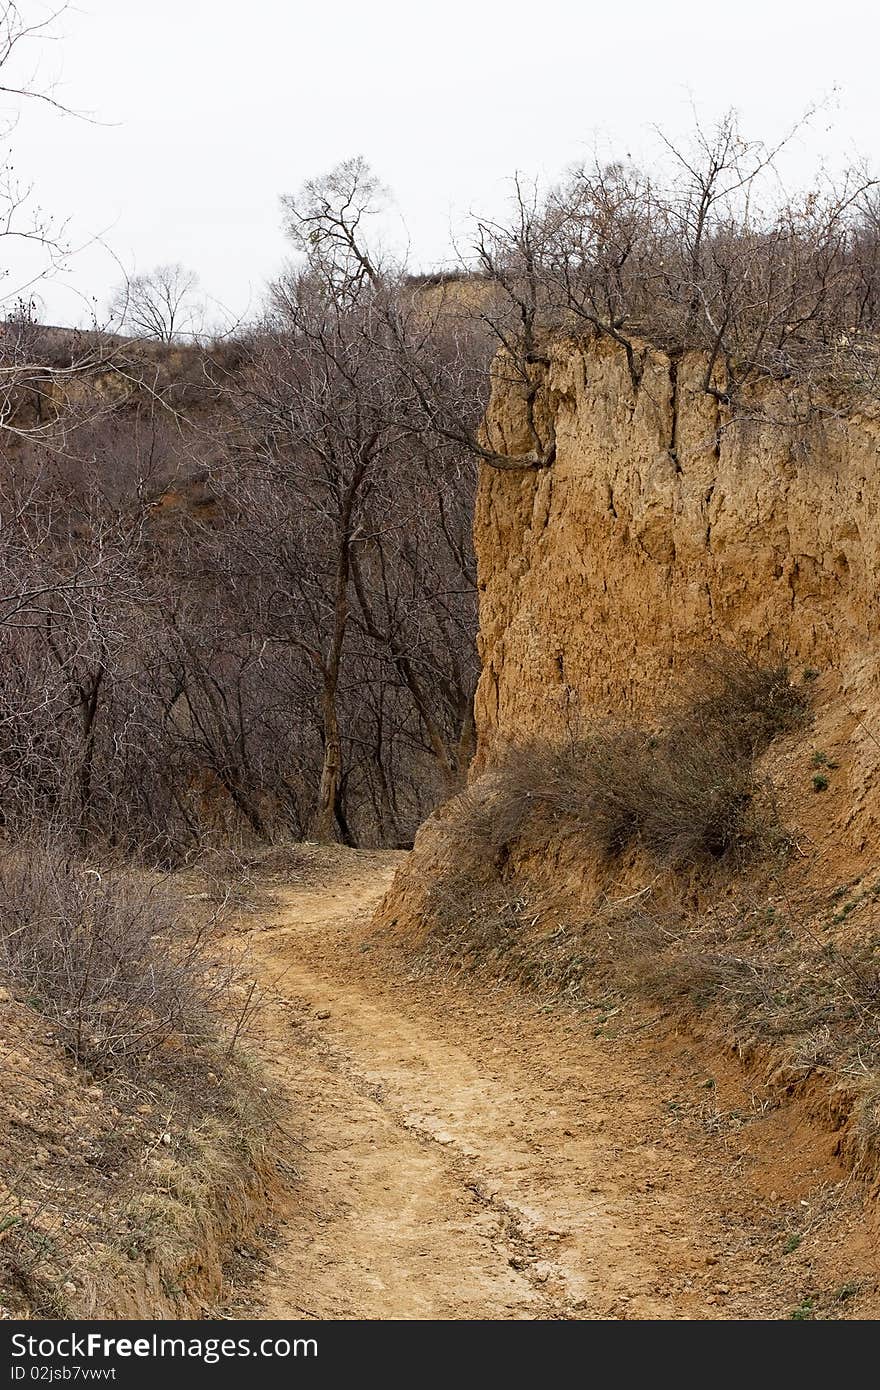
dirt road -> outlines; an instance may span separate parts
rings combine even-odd
[[[791,1107],[773,1109],[745,1086],[737,1063],[720,1061],[710,1071],[694,1043],[659,1043],[643,1022],[551,1009],[515,993],[474,982],[408,978],[399,958],[371,936],[370,916],[402,856],[338,851],[268,890],[262,906],[242,920],[269,996],[263,1046],[291,1128],[299,1177],[259,1279],[234,1291],[232,1314],[274,1317],[441,1319],[866,1317],[876,1310],[877,1273],[859,1199],[834,1161],[832,1136],[815,1133]]]

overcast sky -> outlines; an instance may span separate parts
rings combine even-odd
[[[71,260],[69,274],[38,289],[50,322],[85,321],[91,304],[102,318],[110,290],[122,274],[177,260],[196,270],[207,293],[237,316],[257,309],[265,283],[285,257],[277,197],[350,155],[363,154],[394,193],[397,211],[385,235],[409,242],[412,262],[421,269],[450,258],[451,227],[460,230],[467,212],[501,213],[514,170],[551,179],[597,146],[606,153],[651,155],[654,123],[677,135],[689,126],[692,103],[709,121],[732,105],[740,109],[747,132],[774,139],[812,102],[839,93],[794,151],[794,166],[805,176],[819,155],[832,163],[859,151],[880,164],[877,57],[880,28],[874,5],[850,0],[739,0],[727,6],[689,0],[601,0],[446,0],[443,4],[371,0],[81,0],[57,25],[59,40],[30,57],[66,104],[95,114],[98,125],[29,106],[10,141],[18,176],[34,183],[40,205],[69,222],[68,239],[87,248]],[[7,289],[25,274],[17,251],[8,262]],[[46,7],[22,0],[25,14],[39,15]]]

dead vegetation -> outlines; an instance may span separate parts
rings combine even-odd
[[[145,883],[123,873],[99,870],[52,849],[22,846],[0,861],[0,972],[12,990],[42,1012],[74,1061],[102,1078],[120,1072],[149,1079],[192,1063],[203,1050],[218,1043],[224,1013],[228,1012],[237,980],[235,965],[217,942],[217,918],[185,923],[179,899],[161,883]]]
[[[427,906],[430,929],[418,952],[416,973],[474,971],[515,982],[549,1005],[561,1003],[593,1013],[597,1033],[612,1027],[628,998],[658,1014],[692,1020],[696,1016],[744,1055],[770,1048],[785,1062],[785,1085],[798,1085],[818,1070],[847,1096],[856,1118],[848,1137],[853,1165],[874,1168],[880,1153],[877,1069],[880,1064],[880,933],[872,918],[847,931],[835,902],[792,897],[779,887],[786,854],[773,854],[761,864],[758,877],[742,876],[731,892],[697,909],[661,875],[634,893],[615,894],[606,879],[589,904],[571,885],[572,845],[562,846],[550,833],[542,851],[536,843],[515,869],[509,859],[503,869],[449,870],[430,885]],[[551,888],[536,856],[546,852],[564,884]],[[880,896],[880,882],[864,892],[864,911],[872,911]]]
[[[747,853],[774,835],[772,796],[757,774],[755,759],[777,733],[791,730],[806,719],[807,703],[803,688],[792,685],[784,665],[762,666],[736,651],[721,650],[702,666],[707,679],[701,692],[682,702],[655,731],[622,724],[602,724],[558,746],[536,741],[508,749],[484,784],[458,798],[454,814],[444,822],[445,834],[457,841],[459,863],[480,858],[496,862],[510,844],[530,834],[550,829],[581,838],[586,845],[612,857],[635,845],[660,863],[676,866]]]
[[[690,692],[655,730],[604,724],[560,746],[534,742],[508,750],[493,770],[456,800],[440,824],[444,870],[428,888],[429,913],[441,937],[453,936],[466,960],[509,949],[526,904],[517,881],[524,871],[511,864],[554,845],[555,851],[611,864],[638,853],[659,870],[704,870],[722,860],[738,866],[768,850],[785,849],[787,837],[778,825],[772,788],[759,775],[755,761],[776,734],[793,730],[807,719],[805,690],[792,684],[783,664],[761,665],[735,650],[722,649],[701,663]],[[565,927],[544,940],[553,968],[539,971],[546,984],[556,977],[567,991],[587,967],[613,966],[615,972],[636,958],[647,961],[680,936],[672,926],[647,913],[643,894],[623,910],[603,905],[596,919],[593,946],[586,948],[579,932],[577,949],[570,951]],[[704,949],[689,953],[691,975],[744,979],[750,970]]]
[[[222,913],[202,895],[186,900],[166,883],[127,871],[100,869],[44,844],[18,847],[0,858],[0,1056],[8,1082],[0,1099],[0,1305],[20,1314],[66,1316],[136,1305],[151,1278],[172,1314],[187,1310],[209,1263],[212,1287],[218,1286],[222,1249],[234,1231],[265,1212],[276,1163],[266,1149],[274,1128],[268,1094],[245,1049],[257,1000],[253,982],[221,940]]]
[[[733,111],[711,129],[697,125],[689,142],[676,143],[662,135],[661,174],[626,161],[584,163],[542,198],[517,179],[514,210],[507,222],[484,221],[479,226],[477,268],[501,291],[507,312],[496,314],[496,331],[510,350],[511,370],[527,392],[530,365],[538,359],[522,334],[561,327],[612,342],[624,350],[635,391],[644,367],[644,340],[676,357],[690,350],[704,354],[703,388],[738,413],[750,413],[747,388],[757,382],[775,382],[789,398],[832,384],[856,397],[877,396],[878,202],[876,180],[855,166],[835,181],[822,178],[790,197],[780,194],[779,157],[787,141],[774,148],[746,138]]]

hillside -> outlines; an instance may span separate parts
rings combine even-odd
[[[763,383],[734,417],[704,385],[706,359],[693,352],[675,359],[641,344],[637,388],[622,350],[610,343],[556,338],[543,376],[534,419],[557,444],[553,467],[516,474],[482,470],[474,529],[479,567],[481,673],[476,700],[478,749],[468,790],[429,819],[378,914],[378,926],[425,967],[514,980],[529,992],[587,1010],[603,1030],[617,1014],[642,1016],[650,1037],[696,1037],[706,1061],[731,1052],[773,1105],[805,1097],[818,1128],[835,1134],[838,1153],[872,1186],[878,1177],[880,1021],[878,824],[877,623],[875,596],[880,426],[876,408]],[[532,448],[520,391],[498,369],[486,426],[511,454]]]
[[[541,374],[532,417],[556,450],[550,467],[481,471],[476,506],[481,672],[476,696],[477,746],[467,785],[424,823],[412,854],[254,840],[177,870],[172,939],[185,946],[191,907],[223,902],[224,951],[249,962],[233,993],[231,1027],[256,988],[263,1011],[249,1031],[245,1070],[189,1050],[180,1075],[137,1062],[137,1087],[65,1041],[50,977],[33,992],[15,959],[0,1004],[9,1025],[5,1054],[18,1083],[8,1096],[0,1263],[6,1307],[15,1315],[220,1313],[225,1317],[849,1318],[875,1315],[880,1279],[876,1253],[880,1013],[875,696],[876,413],[756,386],[750,418],[736,418],[703,388],[704,362],[642,348],[637,390],[624,354],[607,344],[557,337]],[[151,497],[147,555],[188,537],[209,546],[237,516],[231,491],[206,520],[190,481]],[[522,386],[510,383],[501,355],[484,430],[512,459],[533,449]],[[113,399],[106,418],[137,433],[142,386]],[[261,1095],[271,1096],[269,1142],[262,1135]],[[180,364],[158,353],[169,389]],[[82,863],[76,882],[102,882]]]

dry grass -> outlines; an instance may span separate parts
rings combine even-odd
[[[775,855],[763,858],[742,875],[726,875],[722,885],[703,878],[704,894],[690,895],[695,879],[657,873],[633,893],[611,885],[626,881],[626,873],[605,875],[605,893],[596,886],[592,902],[585,901],[572,870],[578,846],[564,845],[558,873],[554,857],[561,842],[551,837],[545,842],[553,868],[539,864],[540,841],[531,841],[532,853],[496,867],[466,865],[460,853],[447,856],[448,869],[430,885],[426,910],[432,926],[420,949],[417,968],[430,972],[472,970],[516,982],[550,1006],[561,1002],[594,1012],[597,1032],[614,1027],[628,997],[662,1014],[691,1019],[697,1010],[719,1040],[781,1063],[781,1085],[797,1086],[818,1072],[839,1096],[839,1114],[852,1114],[846,1129],[848,1159],[858,1170],[875,1175],[880,1154],[880,881],[874,877],[848,883],[830,893],[804,884],[798,893],[786,886],[795,867]]]
[[[775,1049],[794,1084],[819,1070],[856,1092],[855,1166],[874,1169],[880,1150],[877,1074],[880,1067],[880,934],[847,943],[830,941],[835,913],[815,902],[767,904],[767,890],[773,891],[775,870],[767,869],[763,895],[753,883],[701,910],[666,899],[663,907],[650,886],[621,900],[607,895],[585,910],[578,894],[520,875],[475,881],[462,872],[432,887],[427,907],[433,925],[419,952],[417,968],[429,973],[473,971],[517,983],[549,1006],[562,1003],[595,1012],[598,1030],[611,1026],[629,997],[667,1016],[704,1014],[728,1044]]]
[[[805,687],[792,684],[788,667],[779,661],[763,665],[736,648],[719,646],[703,655],[695,662],[689,683],[690,687],[673,722],[725,730],[738,748],[754,755],[762,751],[774,737],[801,727],[808,717],[808,699]]]
[[[461,971],[483,969],[517,982],[547,1000],[591,1005],[599,1000],[603,1011],[610,1001],[629,994],[668,1007],[684,1001],[699,1008],[719,999],[738,1017],[772,1012],[777,979],[772,962],[741,952],[716,921],[690,927],[684,913],[658,909],[646,892],[633,901],[607,899],[586,916],[562,895],[551,894],[521,878],[510,884],[500,880],[476,882],[463,872],[443,879],[431,887],[428,908],[434,926],[421,951],[422,968]]]
[[[102,1307],[112,1306],[118,1265],[125,1286],[136,1287],[144,1261],[183,1272],[168,1306],[187,1310],[187,1280],[202,1280],[200,1248],[208,1241],[216,1267],[231,1218],[246,1226],[249,1210],[264,1218],[274,1169],[265,1147],[274,1130],[270,1095],[243,1048],[257,997],[241,961],[230,963],[217,910],[202,893],[187,902],[162,883],[119,870],[98,870],[41,844],[0,858],[0,1002],[5,1034],[0,1043],[8,1084],[0,1093],[0,1305],[27,1315],[82,1316],[90,1288]]]
[[[208,1044],[217,1042],[237,983],[237,972],[217,943],[217,920],[187,921],[179,900],[161,885],[148,885],[122,873],[105,873],[46,846],[20,847],[0,860],[0,975],[13,992],[41,1011],[74,1060],[101,1077],[120,1071],[152,1078],[182,1064]]]
[[[483,786],[460,797],[454,814],[444,822],[446,833],[456,841],[456,859],[498,863],[510,846],[528,833],[575,832],[612,857],[635,843],[661,863],[680,865],[745,853],[771,830],[774,814],[771,796],[755,775],[755,759],[777,733],[794,728],[807,717],[804,691],[791,685],[785,666],[762,667],[737,652],[724,649],[702,664],[703,690],[675,708],[657,730],[643,730],[630,725],[600,726],[559,746],[537,741],[509,749]]]
[[[560,747],[535,742],[509,751],[494,777],[493,825],[500,844],[518,839],[530,826],[566,826],[586,837],[610,857],[637,843],[661,862],[678,863],[718,857],[745,843],[753,831],[750,815],[756,791],[752,761],[716,729],[703,727],[679,728],[672,734],[655,736],[634,728],[606,726]]]

